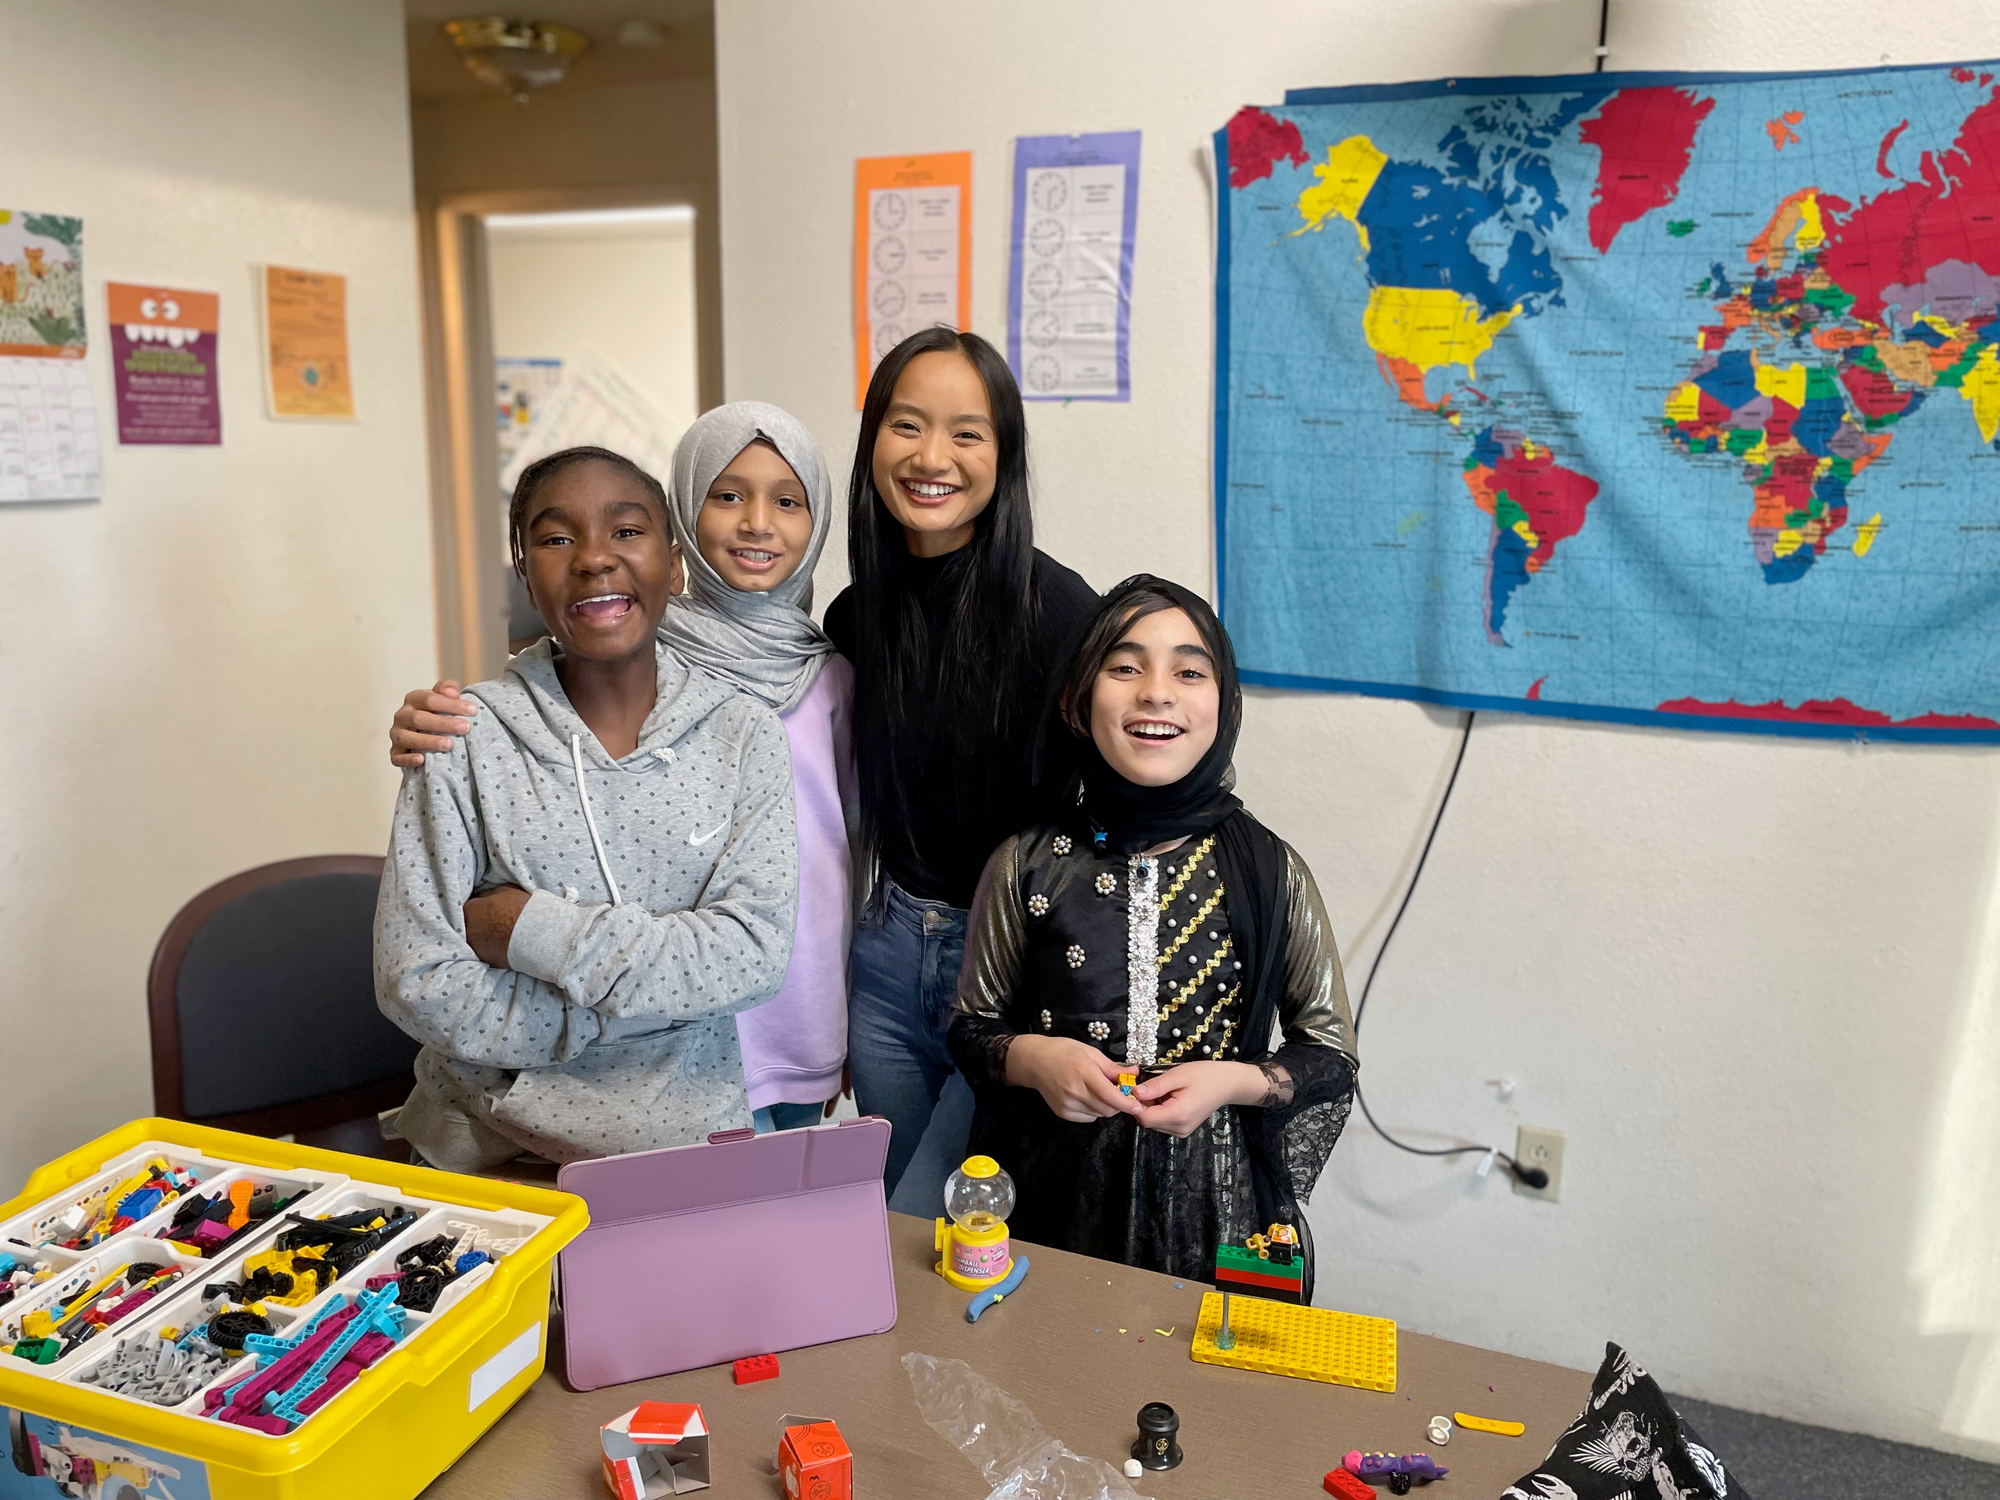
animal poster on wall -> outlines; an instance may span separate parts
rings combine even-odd
[[[1246,681],[1667,727],[1938,740],[2000,740],[2000,63],[1797,74],[1676,73],[1475,79],[1290,92],[1282,105],[1243,108],[1218,135],[1216,478],[1219,590]]]
[[[86,351],[86,329],[83,299],[82,262],[83,220],[73,217],[0,208],[0,356],[82,358]]]
[[[941,323],[962,330],[970,325],[971,152],[857,160],[855,215],[855,315],[857,374],[856,403],[860,408],[876,364],[895,346],[912,333]]]
[[[1025,399],[1078,399],[1125,401],[1130,399],[1129,330],[1141,132],[1021,137],[1015,141],[1009,295],[1008,356]]]
[[[351,419],[355,414],[349,359],[345,276],[269,265],[263,269],[261,284],[266,342],[266,384],[271,413],[276,418]]]
[[[219,445],[222,439],[218,378],[219,297],[215,293],[111,282],[106,289],[119,443],[129,445]]]

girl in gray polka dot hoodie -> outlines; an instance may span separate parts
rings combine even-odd
[[[425,1045],[399,1128],[426,1160],[451,1171],[484,1170],[526,1151],[557,1161],[676,1145],[751,1123],[734,1016],[777,992],[790,959],[799,876],[787,732],[771,709],[652,644],[667,592],[664,563],[654,579],[650,539],[625,534],[657,528],[664,559],[665,507],[646,516],[602,487],[658,494],[650,478],[609,456],[570,463],[544,485],[525,520],[526,576],[554,636],[517,655],[501,678],[468,690],[482,706],[465,737],[404,776],[375,922],[376,989],[383,1012]],[[621,737],[576,676],[580,659],[609,633],[655,670],[653,702],[628,707]],[[614,756],[571,699],[594,706]],[[619,547],[640,557],[636,582],[617,559]]]

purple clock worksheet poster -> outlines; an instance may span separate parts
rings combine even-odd
[[[218,445],[222,442],[217,366],[219,303],[218,294],[111,282],[106,285],[119,442],[128,445]]]
[[[1009,298],[1008,357],[1026,400],[1130,400],[1129,324],[1141,133],[1133,132],[1024,137],[1015,140]]]

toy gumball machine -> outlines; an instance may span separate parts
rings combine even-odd
[[[935,1268],[953,1286],[974,1293],[1002,1281],[1013,1267],[1006,1216],[1013,1208],[1017,1197],[1012,1179],[991,1157],[970,1157],[947,1179],[944,1202],[950,1217],[936,1219],[933,1248],[943,1253]]]

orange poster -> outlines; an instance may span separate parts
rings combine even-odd
[[[274,417],[351,419],[354,414],[347,341],[346,284],[344,276],[271,266],[264,269],[263,306],[267,348],[266,371],[271,412]]]
[[[971,152],[857,159],[855,214],[855,311],[858,408],[862,405],[870,376],[882,356],[910,334],[939,323],[963,330],[970,325],[970,224]]]

